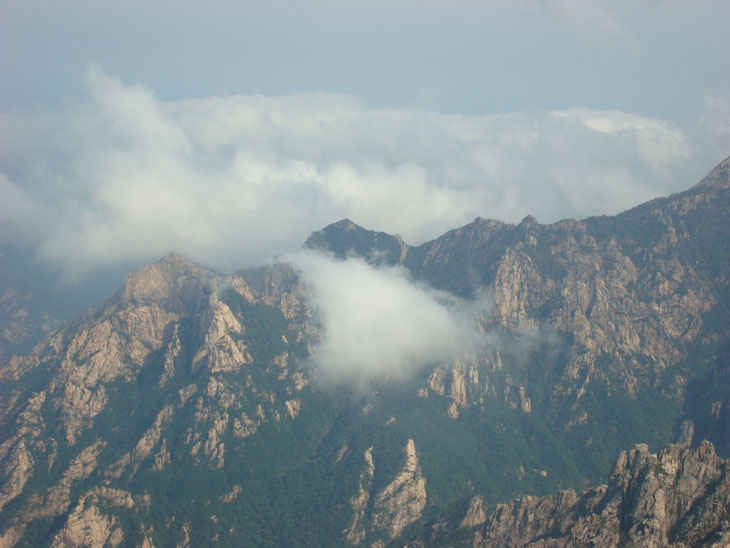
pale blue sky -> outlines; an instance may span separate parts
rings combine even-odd
[[[472,2],[361,1],[349,2],[153,1],[132,0],[123,2],[2,0],[2,103],[6,109],[75,100],[80,93],[85,71],[91,63],[129,83],[142,82],[166,100],[225,94],[283,94],[318,91],[358,95],[372,106],[422,107],[447,112],[487,113],[577,107],[620,110],[675,120],[695,120],[701,113],[704,95],[730,89],[730,32],[730,3],[725,0],[658,1],[526,0]]]
[[[298,247],[310,232],[346,216],[371,229],[398,233],[415,245],[480,216],[514,222],[531,213],[541,222],[617,213],[642,201],[688,188],[730,153],[730,0],[634,0],[350,1],[124,1],[0,0],[0,236],[34,245],[40,258],[72,276],[99,266],[150,261],[174,249],[223,270],[257,263],[276,253]]]

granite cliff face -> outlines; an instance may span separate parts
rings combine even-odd
[[[422,475],[416,450],[413,440],[409,439],[405,449],[406,459],[402,469],[394,479],[382,491],[377,494],[373,503],[373,509],[372,520],[375,527],[385,529],[391,538],[396,538],[409,525],[420,517],[426,504],[426,480]]]
[[[730,545],[730,461],[717,456],[711,443],[705,441],[695,448],[670,443],[653,455],[643,443],[620,454],[607,483],[587,490],[579,494],[572,490],[541,498],[528,496],[497,506],[487,514],[479,497],[472,499],[466,515],[459,524],[458,542],[434,535],[430,541],[436,545],[450,544],[455,546],[486,547],[551,547],[592,546],[596,548],[608,548],[618,546],[655,548],[664,547],[724,547]]]
[[[402,265],[416,279],[474,303],[474,324],[491,343],[446,363],[434,363],[399,383],[376,383],[364,392],[322,382],[308,362],[322,330],[307,289],[291,266],[276,264],[223,276],[172,254],[129,275],[120,290],[78,319],[52,332],[27,354],[9,357],[0,366],[0,546],[148,546],[386,546],[454,544],[465,539],[473,546],[492,546],[501,537],[516,545],[561,546],[581,542],[685,543],[688,547],[724,538],[727,463],[701,441],[709,438],[722,456],[730,453],[730,290],[730,160],[726,160],[700,183],[684,193],[658,199],[617,216],[541,225],[529,217],[517,226],[481,219],[416,248],[394,235],[370,232],[345,219],[311,235],[305,245],[342,257],[356,253],[377,266]],[[617,455],[638,443],[649,444],[621,454],[608,485],[582,491],[605,477]],[[685,444],[649,453],[681,435]],[[464,507],[458,517],[446,509]]]

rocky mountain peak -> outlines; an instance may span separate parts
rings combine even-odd
[[[393,235],[383,232],[370,231],[357,225],[348,219],[344,219],[311,234],[302,247],[330,252],[340,259],[352,255],[356,255],[380,264],[399,264],[405,261],[409,248],[398,235]]]
[[[538,222],[536,218],[532,215],[527,215],[521,220],[520,225],[521,226],[525,226],[538,225]]]
[[[120,296],[124,302],[133,302],[139,304],[153,304],[177,310],[189,305],[197,299],[200,294],[202,288],[217,276],[212,271],[191,262],[181,254],[174,252],[167,255],[157,262],[151,265],[143,266],[127,276]]]
[[[358,229],[362,230],[362,227],[352,222],[349,218],[345,218],[330,225],[334,228],[336,228],[339,230],[358,230]]]
[[[513,229],[515,226],[495,219],[487,219],[480,217],[476,217],[472,222],[460,228],[449,231],[444,236],[452,234],[467,233],[471,233],[489,236],[489,235],[508,229]]]
[[[693,187],[693,189],[711,189],[730,188],[730,157],[728,157],[715,167],[712,171]]]

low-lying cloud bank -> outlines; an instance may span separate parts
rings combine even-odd
[[[73,278],[99,266],[151,261],[174,249],[223,271],[254,264],[284,250],[297,248],[310,232],[346,216],[368,228],[401,234],[409,244],[418,244],[480,216],[514,222],[531,213],[542,222],[599,214],[612,214],[656,196],[688,188],[730,150],[728,96],[709,97],[705,116],[692,127],[622,112],[579,109],[476,116],[401,109],[368,108],[355,98],[341,95],[307,94],[278,97],[229,96],[172,102],[162,101],[143,85],[127,85],[95,68],[87,76],[88,100],[65,110],[38,114],[0,114],[0,236],[36,246],[40,257]]]
[[[450,361],[466,352],[473,352],[487,343],[487,336],[475,329],[470,306],[449,295],[412,281],[405,269],[398,267],[374,267],[358,257],[337,260],[322,253],[307,250],[284,255],[281,260],[294,266],[309,289],[322,330],[322,337],[311,358],[315,367],[326,379],[357,385],[364,385],[373,380],[398,380],[408,377],[421,367]]]

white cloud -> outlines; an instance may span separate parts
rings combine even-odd
[[[297,248],[310,232],[345,216],[370,229],[401,234],[407,242],[415,245],[480,216],[514,222],[531,213],[544,223],[562,218],[615,213],[645,200],[689,187],[728,153],[721,146],[728,140],[707,124],[688,127],[622,112],[581,109],[474,116],[413,110],[368,108],[355,97],[327,94],[303,94],[277,97],[229,96],[165,102],[142,85],[129,86],[95,68],[87,75],[88,101],[73,108],[31,115],[3,115],[2,185],[3,201],[2,229],[37,246],[41,257],[72,275],[103,265],[154,260],[173,248],[222,271],[254,264],[284,250]],[[714,111],[722,111],[722,101],[715,101]]]
[[[557,118],[570,119],[580,122],[595,132],[623,140],[628,145],[634,147],[641,162],[650,167],[656,177],[670,179],[673,166],[690,161],[692,151],[686,131],[676,125],[665,121],[618,111],[599,111],[582,108],[573,108],[552,113]]]
[[[474,329],[466,306],[452,297],[415,283],[409,279],[407,271],[398,267],[375,267],[356,257],[340,260],[313,251],[300,251],[281,257],[300,271],[303,280],[309,288],[322,328],[322,339],[315,349],[311,359],[318,371],[328,379],[360,386],[374,380],[397,380],[407,377],[423,366],[448,361],[472,349],[486,338]]]

